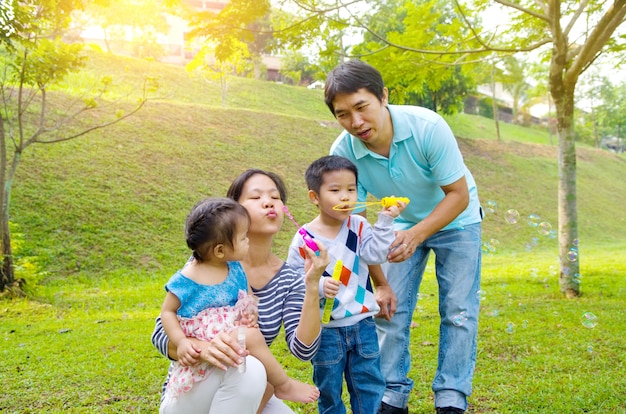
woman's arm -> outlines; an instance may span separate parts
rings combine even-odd
[[[319,302],[319,281],[329,263],[329,257],[325,247],[321,243],[316,241],[319,247],[319,257],[314,253],[308,247],[304,249],[306,254],[305,265],[306,272],[304,277],[305,285],[305,291],[300,320],[296,332],[296,336],[304,345],[311,345],[319,336],[321,329],[320,311]]]
[[[220,333],[211,342],[201,341],[195,338],[189,338],[195,343],[193,344],[201,350],[201,356],[194,362],[198,362],[202,359],[223,370],[230,366],[236,367],[240,363],[242,355],[247,355],[247,351],[240,348],[237,342],[226,333]],[[159,316],[155,322],[155,327],[151,337],[152,343],[160,353],[171,360],[177,360],[178,356],[176,351],[176,347],[170,342],[163,328],[161,319]]]

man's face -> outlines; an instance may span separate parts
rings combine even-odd
[[[364,88],[360,88],[357,92],[350,94],[338,94],[333,101],[336,118],[342,127],[352,135],[359,138],[362,141],[371,149],[375,149],[380,147],[389,145],[393,136],[390,117],[387,107],[387,90],[385,87],[382,102],[375,95]]]

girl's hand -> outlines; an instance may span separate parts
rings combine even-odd
[[[179,363],[184,366],[189,366],[194,365],[200,361],[201,349],[197,346],[188,338],[181,341],[178,345],[177,350],[177,354]]]
[[[239,325],[245,326],[253,328],[258,328],[258,311],[252,310],[248,310],[250,311],[244,311],[241,318],[239,322]]]

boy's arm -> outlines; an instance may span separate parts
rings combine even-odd
[[[359,256],[368,264],[377,264],[384,263],[387,259],[389,249],[395,238],[393,227],[394,218],[379,211],[377,220],[374,226],[370,225],[367,220],[363,220],[359,252]]]
[[[395,294],[389,285],[380,264],[376,264],[374,265],[369,265],[369,271],[371,280],[374,287],[374,296],[380,308],[380,312],[375,316],[390,320],[396,312],[397,300]]]

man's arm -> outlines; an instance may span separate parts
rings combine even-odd
[[[414,253],[416,248],[429,237],[437,232],[450,223],[461,213],[466,209],[469,203],[469,192],[465,176],[453,183],[441,187],[445,194],[445,196],[441,201],[425,219],[408,230],[397,231],[395,242],[392,243],[388,257],[389,262],[400,262],[406,260]]]

